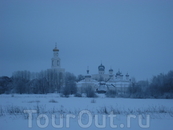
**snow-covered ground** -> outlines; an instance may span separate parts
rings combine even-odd
[[[86,128],[95,130],[96,129],[107,129],[105,130],[114,129],[120,129],[129,130],[127,129],[138,130],[142,129],[155,130],[153,129],[161,130],[165,129],[168,130],[172,130],[173,126],[173,99],[140,99],[118,98],[107,98],[103,95],[101,95],[97,98],[73,97],[65,98],[61,97],[57,94],[38,95],[29,95],[25,94],[19,95],[20,94],[9,95],[0,95],[0,122],[1,130],[12,130],[10,129],[22,130],[33,129],[31,130],[46,129],[51,129],[49,130],[58,129],[75,129],[77,130]]]

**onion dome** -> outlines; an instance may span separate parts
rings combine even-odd
[[[119,71],[115,74],[117,75],[121,75],[121,72]]]
[[[109,69],[109,72],[113,72],[113,69]]]
[[[105,66],[103,66],[102,63],[99,67],[98,65],[98,70],[100,71],[104,71],[105,70]]]
[[[129,77],[129,74],[127,72],[126,77]]]

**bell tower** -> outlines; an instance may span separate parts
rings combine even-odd
[[[53,50],[53,58],[51,59],[52,61],[51,65],[52,69],[60,68],[60,58],[58,57],[59,53],[59,49],[57,48],[57,44],[55,44],[55,48]]]

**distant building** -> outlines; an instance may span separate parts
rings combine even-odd
[[[89,69],[87,69],[87,74],[85,75],[85,79],[82,80],[77,83],[78,88],[80,89],[88,86],[92,86],[95,90],[102,92],[106,92],[106,91],[111,89],[115,90],[119,93],[121,93],[126,92],[126,91],[129,86],[131,82],[129,78],[128,72],[124,77],[122,74],[118,69],[118,72],[115,74],[114,75],[113,69],[109,69],[108,73],[106,75],[105,72],[105,66],[101,64],[101,65],[98,66],[98,74],[94,74],[90,75],[89,73]]]
[[[47,76],[46,76],[50,84],[49,86],[52,86],[52,88],[56,88],[55,89],[58,93],[61,89],[61,88],[65,86],[65,69],[63,68],[61,68],[61,61],[59,57],[59,48],[58,50],[57,45],[55,45],[55,48],[53,50],[53,57],[51,59],[51,68],[49,69],[47,69]]]
[[[60,72],[65,72],[65,69],[61,68],[60,64],[61,66],[60,62],[61,64],[61,59],[59,57],[59,50],[55,44],[55,48],[53,50],[53,58],[51,60],[51,69],[55,69],[59,71]]]

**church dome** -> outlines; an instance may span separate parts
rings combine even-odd
[[[117,75],[121,75],[121,72],[119,71],[115,74]]]
[[[105,66],[103,66],[102,63],[99,67],[98,65],[98,70],[100,71],[104,71],[105,70]]]
[[[112,71],[113,73],[113,69],[109,69],[109,73],[110,72]]]
[[[129,74],[127,72],[126,77],[129,77]]]
[[[86,74],[85,78],[91,78],[91,75],[89,74],[89,70],[87,70],[87,76]]]
[[[60,50],[56,47],[52,50],[54,51],[58,51]]]

